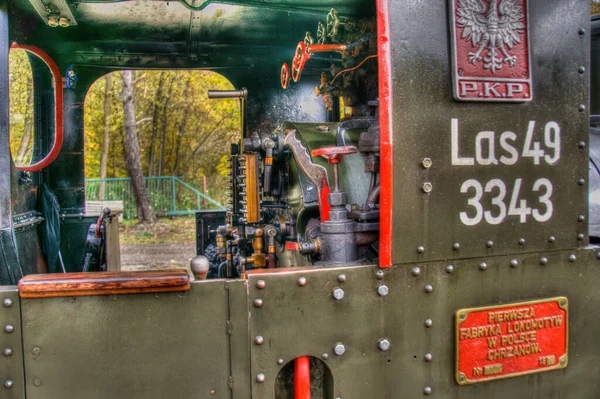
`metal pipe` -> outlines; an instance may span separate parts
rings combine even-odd
[[[375,204],[379,203],[380,189],[380,185],[377,185],[371,192],[368,197],[366,203],[369,204]]]
[[[294,399],[310,399],[310,362],[308,356],[305,356],[294,359]]]
[[[247,99],[248,93],[247,88],[243,88],[239,90],[208,90],[208,99],[227,99],[234,98]]]

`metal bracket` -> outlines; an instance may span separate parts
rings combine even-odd
[[[42,20],[48,25],[54,27],[59,26],[63,27],[76,26],[77,24],[73,11],[69,6],[65,0],[49,0],[45,3],[41,0],[30,0],[30,2]]]

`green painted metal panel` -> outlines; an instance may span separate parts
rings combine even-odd
[[[463,399],[516,397],[571,398],[596,398],[598,394],[595,382],[600,371],[600,348],[597,335],[600,321],[596,316],[596,305],[600,299],[600,271],[596,248],[580,250],[461,260],[454,262],[436,262],[397,266],[384,271],[374,266],[352,267],[323,270],[306,269],[279,273],[253,274],[249,276],[249,300],[262,299],[262,307],[251,307],[250,339],[259,335],[264,338],[264,345],[251,344],[252,382],[253,398],[271,398],[279,371],[294,358],[307,355],[323,359],[333,376],[334,398],[417,398],[423,396],[426,387],[430,387],[436,397]],[[454,326],[455,314],[458,309],[549,298],[564,295],[569,299],[569,362],[566,369],[461,387],[455,381]],[[388,351],[379,350],[378,343],[384,337],[392,343]],[[338,287],[344,291],[343,299],[335,300],[331,293]],[[334,353],[336,343],[344,344],[345,353],[339,356]],[[380,296],[377,289],[381,284],[388,288],[388,295]],[[266,377],[262,383],[256,380],[258,373]],[[265,282],[263,290],[257,286],[258,279]],[[426,361],[425,353],[432,353],[432,361]],[[306,286],[298,284],[301,277],[306,278]],[[480,269],[481,262],[486,262],[488,268]],[[340,281],[340,274],[345,274],[345,282]]]
[[[193,283],[190,291],[183,293],[171,293],[65,298],[27,299],[22,301],[23,332],[28,398],[186,398],[206,397],[215,398],[230,398],[229,379],[230,375],[229,342],[226,326],[228,318],[228,294],[223,280]]]
[[[0,286],[0,356],[0,397],[8,399],[21,399],[25,398],[25,378],[23,366],[23,350],[21,338],[21,330],[20,303],[18,294],[18,290],[16,286]]]

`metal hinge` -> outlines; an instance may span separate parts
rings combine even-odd
[[[229,376],[228,384],[231,391],[232,389],[233,391],[234,385],[234,381],[232,376]]]
[[[226,320],[226,331],[228,335],[232,335],[233,330],[233,326],[230,320]]]

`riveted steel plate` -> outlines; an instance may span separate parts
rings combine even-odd
[[[23,351],[21,337],[21,327],[20,304],[17,287],[13,286],[0,286],[0,393],[0,397],[9,399],[25,397],[25,382],[23,366]]]
[[[461,385],[512,377],[564,368],[568,363],[567,351],[568,347],[568,299],[564,297],[468,309],[461,309],[456,312],[456,381]]]
[[[385,271],[381,280],[375,274],[381,270],[374,266],[259,274],[249,276],[252,391],[253,397],[272,397],[273,387],[280,370],[296,357],[307,355],[322,359],[331,371],[333,382],[332,397],[349,398],[420,398],[428,387],[435,396],[447,398],[497,398],[538,396],[548,398],[574,397],[581,398],[597,398],[597,388],[588,382],[595,380],[600,368],[596,360],[600,355],[600,347],[594,344],[600,322],[595,316],[597,303],[600,299],[600,261],[596,256],[597,248],[509,256],[395,266]],[[496,305],[506,307],[514,303],[543,300],[557,297],[567,297],[569,309],[568,367],[559,370],[461,387],[455,379],[455,319],[457,310]],[[333,291],[338,287],[345,291],[342,300],[333,299]],[[344,346],[344,355],[337,356],[334,349],[339,342]],[[388,339],[389,349],[384,351],[378,346],[382,339]],[[388,288],[386,296],[378,295],[378,287],[384,285]],[[265,340],[262,345],[254,344],[254,338],[259,335]],[[262,299],[262,307],[252,306],[256,298]],[[260,279],[266,283],[262,290],[255,284]],[[298,285],[300,277],[306,278],[306,286]],[[338,282],[339,274],[345,274],[346,282]],[[258,374],[264,374],[264,382],[256,381]]]
[[[172,293],[64,298],[22,299],[23,337],[28,398],[194,398],[199,397],[230,398],[230,348],[227,327],[229,301],[225,281],[194,282],[187,293]]]
[[[473,22],[483,34],[490,29],[495,15],[506,18],[507,9],[498,1],[454,1],[428,2],[401,0],[391,2],[390,43],[392,55],[393,93],[392,129],[394,133],[393,263],[403,263],[574,248],[587,244],[588,187],[587,176],[588,155],[586,146],[579,147],[579,142],[588,140],[589,34],[579,35],[580,27],[589,32],[589,2],[582,0],[528,0],[529,36],[533,98],[526,103],[470,102],[455,101],[453,92],[451,41],[452,21]],[[488,81],[489,87],[477,86],[476,97],[494,101],[496,93],[503,99],[501,89]],[[504,70],[513,70],[508,57],[518,54],[502,43],[509,56],[498,56]],[[477,52],[481,46],[484,59],[491,50],[481,41],[460,57]],[[510,13],[525,14],[521,0]],[[456,41],[465,42],[468,38],[460,27]],[[433,162],[430,168],[423,167],[421,161],[427,157]],[[474,60],[479,68],[486,60]]]

